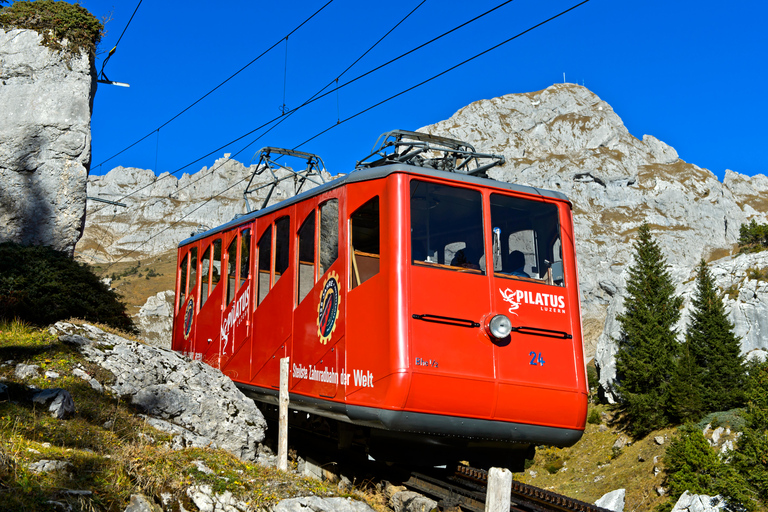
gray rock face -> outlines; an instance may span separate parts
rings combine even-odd
[[[373,509],[364,502],[353,500],[349,498],[322,498],[315,496],[310,496],[283,500],[274,507],[272,512],[373,512]]]
[[[92,60],[86,52],[68,59],[40,44],[41,37],[35,30],[0,30],[0,155],[0,240],[47,246],[72,254],[76,243],[82,234],[85,211],[87,177],[91,159],[91,142],[90,123],[93,99],[96,88],[96,74]]]
[[[103,176],[91,176],[88,181],[88,196],[126,203],[126,209],[89,200],[85,232],[77,250],[79,258],[96,262],[111,261],[123,256],[130,261],[162,253],[175,248],[179,242],[200,231],[215,227],[233,219],[236,215],[246,213],[243,193],[256,166],[245,166],[226,155],[209,168],[205,167],[195,174],[184,174],[178,179],[166,172],[157,176],[150,170],[118,167]],[[272,195],[269,205],[294,196],[294,184],[291,178],[280,183]],[[268,192],[266,188],[248,199],[251,205],[261,205]],[[252,187],[269,181],[265,172],[255,178]],[[308,181],[301,190],[308,190],[316,185]],[[279,169],[277,177],[293,174]],[[324,180],[330,180],[330,175],[324,174]]]
[[[596,501],[594,505],[616,512],[623,512],[625,503],[625,489],[617,489],[606,494]]]
[[[144,305],[140,309],[139,313],[134,316],[134,322],[140,332],[140,338],[151,345],[167,348],[171,349],[171,338],[173,323],[173,308],[175,293],[173,290],[168,290],[149,297]]]
[[[220,371],[198,362],[192,362],[169,350],[133,342],[88,325],[78,328],[71,324],[60,322],[54,327],[61,333],[60,341],[75,345],[90,361],[98,364],[115,375],[115,381],[109,389],[142,409],[151,425],[174,435],[172,448],[181,448],[189,446],[218,448],[226,450],[244,460],[256,460],[258,445],[264,438],[266,422],[252,400],[245,397]]]
[[[51,388],[39,392],[34,395],[32,399],[35,403],[43,405],[48,405],[48,410],[54,418],[63,419],[73,416],[75,412],[75,406],[71,394],[66,390],[59,388]]]
[[[720,496],[711,497],[706,495],[695,495],[685,491],[680,497],[673,508],[671,512],[717,512],[726,508],[726,504],[723,498]]]
[[[612,339],[619,331],[614,315],[622,311],[628,267],[632,262],[633,237],[639,225],[646,221],[671,266],[671,274],[681,293],[699,259],[727,253],[738,240],[740,225],[752,219],[764,224],[768,218],[768,177],[761,175],[748,177],[728,170],[722,183],[709,171],[682,161],[674,149],[648,134],[640,140],[631,135],[610,106],[585,88],[570,84],[558,84],[539,92],[510,95],[476,102],[460,110],[449,119],[421,129],[426,132],[453,137],[470,142],[480,151],[504,154],[507,160],[504,166],[492,169],[488,174],[495,179],[562,191],[572,200],[573,206],[587,358],[594,356],[599,369],[601,385],[608,386],[615,376],[614,358],[616,347]],[[763,328],[766,318],[761,309],[767,300],[763,286],[757,283],[746,283],[751,286],[731,309],[739,333],[749,332],[742,345],[745,351],[768,345],[768,336]]]

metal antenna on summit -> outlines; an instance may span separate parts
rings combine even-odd
[[[279,183],[289,178],[294,178],[294,194],[298,195],[307,180],[318,185],[325,183],[322,173],[325,169],[324,163],[320,157],[314,154],[293,150],[271,147],[264,147],[257,153],[259,157],[256,169],[253,173],[243,194],[247,213],[253,212],[248,200],[248,194],[253,194],[262,189],[269,187],[269,190],[260,208],[256,209],[262,209],[266,207],[275,189]],[[279,164],[271,158],[273,154],[298,158],[306,161],[306,169],[296,171],[284,165]],[[252,187],[255,177],[267,170],[271,173],[272,179],[265,183]]]

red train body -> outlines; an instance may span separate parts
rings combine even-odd
[[[339,421],[346,428],[363,428],[371,439],[371,453],[375,458],[392,456],[391,438],[419,459],[457,458],[493,463],[530,454],[529,447],[542,444],[568,446],[582,437],[587,409],[587,385],[583,355],[578,284],[571,203],[560,193],[398,163],[359,170],[271,207],[246,215],[179,244],[173,349],[218,368],[255,399],[276,403],[280,358],[290,357],[290,407]]]

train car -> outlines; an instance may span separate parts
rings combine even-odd
[[[363,438],[372,457],[383,460],[403,458],[434,464],[465,459],[476,465],[519,466],[536,445],[570,446],[582,437],[587,411],[587,383],[583,350],[572,206],[562,193],[487,179],[484,172],[502,158],[477,153],[470,145],[450,139],[397,130],[383,136],[381,147],[347,175],[180,242],[172,349],[219,368],[251,398],[273,404],[277,402],[280,358],[290,357],[290,408],[333,423],[342,447]]]

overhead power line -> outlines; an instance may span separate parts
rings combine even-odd
[[[214,92],[261,58],[302,27],[335,0],[330,0],[326,3],[287,34],[281,38],[251,61],[188,106],[152,131],[128,146],[113,155],[95,166],[93,167],[99,167],[119,155],[141,142],[176,119],[190,109]]]
[[[126,84],[115,82],[110,81],[106,76],[104,72],[104,68],[112,56],[116,51],[117,47],[119,44],[128,27],[131,23],[138,9],[142,2],[142,0],[139,1],[135,9],[114,46],[109,52],[106,58],[103,60],[102,65],[100,72],[98,76],[98,81],[104,83],[108,83],[125,86]]]
[[[410,16],[424,3],[423,1],[394,27],[346,69],[335,79],[330,82],[317,93],[296,108],[290,110],[285,114],[281,114],[265,122],[259,126],[200,157],[184,165],[169,173],[166,177],[175,175],[190,166],[220,151],[250,135],[274,123],[280,124],[283,120],[299,110],[373,73],[382,69],[464,27],[490,14],[515,0],[506,0],[500,4],[474,17],[404,53],[332,89],[322,93],[329,86],[335,82],[377,45],[398,26]],[[152,184],[148,184],[132,191],[120,198],[122,200],[146,188]],[[146,136],[122,151],[124,151],[155,133],[151,132]],[[99,209],[93,213],[98,213]]]
[[[482,56],[503,46],[520,37],[544,25],[589,2],[591,0],[584,0],[569,8],[521,32],[493,46],[438,73],[433,76],[384,99],[332,125],[311,137],[293,148],[295,150],[314,139],[344,123],[430,82]],[[189,212],[185,213],[181,218],[152,235],[131,251],[123,255],[107,267],[104,272],[108,270],[115,264],[136,252],[150,241],[178,224],[208,203],[238,185],[245,182],[245,178],[236,182],[220,192],[212,196]],[[250,143],[242,149],[238,153],[243,151]]]

